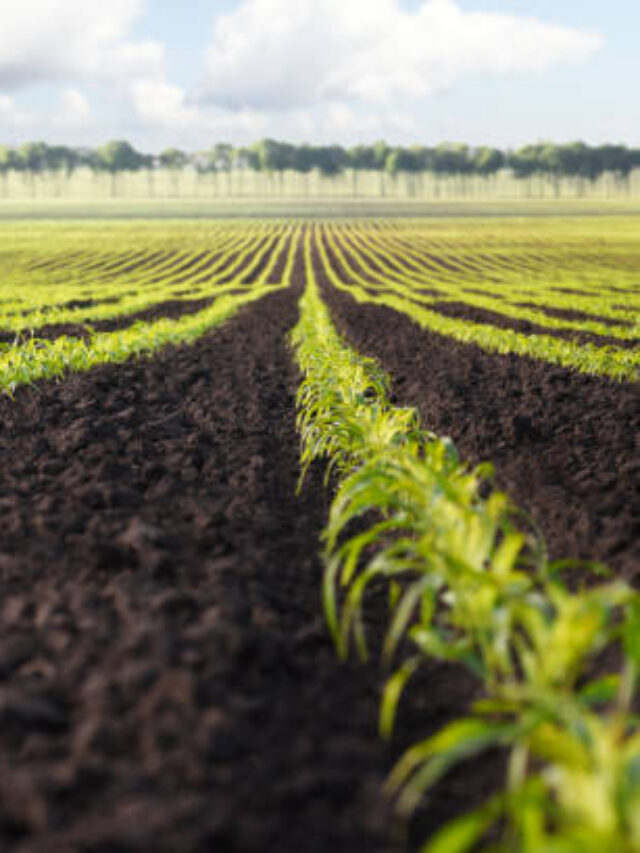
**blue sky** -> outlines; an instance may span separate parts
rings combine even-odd
[[[126,137],[143,149],[156,151],[170,145],[197,150],[222,139],[242,144],[267,135],[299,141],[355,143],[384,137],[393,142],[431,144],[445,140],[513,146],[543,139],[562,141],[580,138],[589,142],[618,141],[640,146],[640,100],[635,92],[640,74],[640,2],[636,0],[459,0],[188,0],[22,0],[4,11],[0,42],[0,142],[14,143],[35,138],[72,144],[98,144],[110,138]]]

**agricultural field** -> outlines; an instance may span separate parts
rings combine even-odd
[[[640,852],[640,744],[636,685],[640,658],[640,556],[638,545],[640,309],[640,217],[540,218],[281,219],[1,223],[0,236],[0,848],[30,853],[57,851],[295,851],[587,853]]]

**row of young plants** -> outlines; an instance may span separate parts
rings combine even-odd
[[[190,343],[232,316],[240,307],[260,299],[273,292],[290,286],[295,256],[294,247],[289,247],[281,280],[274,284],[269,283],[279,256],[279,252],[273,252],[267,264],[253,284],[230,293],[223,293],[210,305],[197,313],[174,320],[165,318],[145,323],[137,323],[122,331],[94,333],[87,339],[63,336],[51,341],[34,338],[15,345],[0,345],[0,391],[12,395],[19,386],[47,378],[60,377],[68,373],[88,370],[97,365],[108,363],[120,363],[135,356],[150,354],[169,344]]]
[[[510,853],[637,853],[640,849],[640,733],[632,705],[640,659],[640,598],[625,583],[594,577],[605,569],[581,565],[578,589],[568,587],[564,575],[574,567],[569,561],[549,562],[542,535],[505,495],[493,489],[486,497],[490,467],[467,468],[450,440],[425,431],[415,410],[390,404],[387,380],[378,363],[351,350],[337,334],[314,277],[310,235],[305,236],[307,285],[291,340],[303,377],[297,398],[303,478],[311,463],[321,459],[337,485],[324,535],[324,611],[341,658],[354,646],[363,658],[370,652],[365,600],[370,589],[386,589],[390,606],[381,659],[390,672],[381,703],[380,726],[383,736],[392,735],[396,709],[406,683],[427,658],[465,667],[481,682],[483,695],[466,714],[408,750],[394,768],[387,786],[401,814],[408,815],[445,774],[465,760],[499,747],[509,755],[505,784],[479,808],[452,821],[424,844],[425,853],[461,853],[476,850]],[[615,673],[596,674],[601,656],[616,655],[621,664]]]
[[[616,231],[602,226],[597,260],[590,249],[596,238],[591,224],[556,223],[553,230],[534,222],[501,224],[499,240],[490,224],[473,220],[469,223],[449,222],[339,222],[317,228],[317,239],[335,286],[350,287],[362,299],[381,300],[409,314],[425,327],[491,348],[553,358],[562,363],[627,379],[636,376],[639,356],[627,347],[637,335],[640,300],[632,271],[637,268],[638,242],[616,221]],[[112,225],[76,228],[41,226],[27,233],[11,225],[11,250],[0,251],[0,331],[25,335],[45,325],[107,320],[141,311],[162,300],[198,299],[215,287],[233,287],[266,261],[273,251],[283,251],[283,234],[296,243],[302,233],[299,225],[276,222],[230,222],[211,225],[137,225],[129,231]],[[434,303],[457,302],[550,329],[548,336],[517,333],[485,322],[473,323],[445,316]],[[552,333],[578,331],[620,339],[621,347],[578,346],[570,340],[552,339]],[[575,318],[565,312],[577,310]]]
[[[286,250],[291,227],[270,227],[266,230],[238,229],[227,234],[225,239],[213,240],[214,250],[208,245],[205,252],[197,243],[180,252],[162,251],[156,239],[148,240],[141,258],[128,252],[121,256],[92,254],[90,243],[88,254],[72,258],[54,268],[34,269],[28,264],[3,279],[2,291],[10,290],[12,297],[1,301],[0,308],[0,331],[24,334],[48,324],[82,323],[115,318],[138,312],[169,299],[195,299],[202,296],[217,295],[238,287],[262,265]]]
[[[242,306],[259,299],[284,285],[267,285],[253,288],[242,294],[222,296],[206,309],[178,320],[163,319],[150,323],[138,323],[122,331],[93,334],[88,341],[66,335],[51,341],[34,338],[17,346],[0,346],[0,393],[13,394],[19,386],[50,378],[58,378],[70,373],[86,371],[101,364],[121,363],[135,356],[150,354],[169,344],[189,343],[229,318]]]
[[[635,280],[630,272],[615,268],[621,259],[606,252],[596,260],[590,256],[588,243],[582,246],[587,258],[576,259],[575,249],[558,241],[535,247],[509,240],[508,230],[502,243],[493,247],[483,231],[476,243],[460,239],[434,239],[415,229],[398,234],[393,230],[383,232],[356,225],[327,228],[350,268],[360,271],[373,287],[388,288],[390,282],[403,287],[405,294],[424,304],[445,300],[457,300],[474,307],[496,312],[508,318],[523,320],[560,331],[576,330],[628,340],[638,336],[638,312],[640,301],[634,291]],[[548,310],[559,311],[561,316],[549,315]],[[616,290],[610,291],[607,284],[615,286]]]
[[[200,275],[197,271],[187,282],[169,271],[153,273],[161,281],[151,281],[146,292],[140,287],[135,295],[117,306],[109,305],[93,305],[86,309],[89,319],[94,320],[126,314],[176,297],[175,289],[189,283],[189,299],[200,296],[215,297],[215,301],[200,311],[176,319],[162,318],[154,321],[133,323],[130,327],[114,332],[95,332],[87,325],[87,339],[64,335],[52,340],[18,334],[12,344],[0,344],[0,392],[13,394],[18,387],[42,379],[62,376],[68,373],[87,370],[102,363],[119,363],[135,356],[152,353],[169,344],[189,343],[230,317],[241,307],[279,289],[290,286],[297,247],[291,237],[291,227],[269,227],[264,243],[247,262],[246,257],[256,238],[239,250],[236,242],[231,261],[225,251],[221,270],[207,269],[200,290],[194,294]],[[62,315],[54,311],[46,314],[46,323],[59,322]],[[126,280],[128,290],[135,285],[134,276],[128,274]],[[81,294],[78,289],[71,288],[68,293],[77,299]],[[280,262],[283,270],[276,275],[275,269]],[[249,285],[245,281],[250,275],[255,278]],[[24,318],[32,322],[37,313]]]
[[[349,293],[358,303],[370,303],[384,305],[405,314],[425,329],[450,337],[463,343],[473,343],[488,351],[530,357],[591,374],[607,376],[620,381],[634,381],[640,377],[640,349],[624,349],[611,346],[598,346],[591,344],[580,344],[570,340],[543,334],[527,334],[489,324],[448,317],[416,299],[415,295],[387,278],[385,287],[376,290],[368,279],[351,267],[329,229],[316,231],[315,241],[323,268],[332,286]],[[340,270],[329,256],[329,249],[340,264]]]

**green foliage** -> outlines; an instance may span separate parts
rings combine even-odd
[[[149,165],[150,161],[148,157],[137,152],[129,142],[121,140],[116,140],[108,143],[97,149],[95,161],[97,168],[113,173],[124,171],[134,171]]]
[[[222,224],[214,228],[190,227],[182,232],[156,226],[128,230],[125,237],[120,227],[108,229],[70,228],[68,235],[62,227],[13,229],[12,251],[0,257],[0,330],[16,334],[12,344],[0,344],[0,390],[12,395],[20,385],[109,362],[120,362],[137,355],[151,353],[169,343],[190,342],[234,313],[238,307],[290,283],[294,260],[294,246],[289,242],[291,227],[282,225]],[[213,304],[175,320],[166,319],[134,323],[119,332],[95,332],[90,323],[133,315],[166,301],[190,300],[207,297]],[[39,327],[66,323],[86,326],[87,339],[65,335],[52,341],[36,337]],[[274,280],[274,269],[280,261],[284,264],[279,282]]]
[[[640,350],[632,345],[640,333],[640,301],[635,290],[638,255],[637,225],[631,220],[613,232],[593,225],[554,222],[553,228],[530,221],[500,224],[500,238],[486,220],[460,226],[456,223],[429,223],[429,229],[419,222],[383,227],[322,225],[315,239],[326,274],[334,286],[349,293],[356,301],[385,305],[406,314],[423,328],[495,352],[522,355],[622,381],[636,380],[640,375]],[[447,317],[446,304],[450,303],[488,312],[486,321]],[[537,325],[538,331],[532,334],[508,328],[516,320]],[[571,339],[572,332],[584,333],[593,339],[583,343]],[[504,317],[504,327],[491,321],[492,316]],[[589,247],[597,239],[598,253]],[[603,279],[612,287],[603,288]]]
[[[161,165],[166,168],[173,169],[180,169],[185,167],[189,163],[189,158],[187,154],[179,149],[175,148],[168,148],[161,152],[158,159]]]
[[[282,171],[288,169],[305,172],[315,168],[330,176],[348,168],[396,172],[432,172],[438,175],[490,175],[508,167],[517,177],[528,178],[535,174],[548,177],[581,178],[594,181],[607,172],[626,178],[640,163],[640,150],[612,144],[593,146],[580,142],[557,145],[549,142],[524,146],[514,151],[504,151],[486,146],[474,148],[463,144],[446,142],[434,147],[415,145],[410,147],[392,146],[381,140],[371,145],[359,145],[349,149],[336,145],[330,146],[298,145],[265,138],[245,149],[219,142],[203,155],[213,170],[228,171],[240,160],[251,168],[268,171]],[[110,171],[129,170],[153,166],[153,157],[136,151],[129,142],[123,140],[110,142],[94,151],[60,146],[51,146],[41,142],[29,142],[17,149],[12,149],[12,168],[30,169],[36,172],[56,167],[56,162],[62,161],[71,168],[81,164],[95,164]],[[169,149],[159,157],[160,165],[177,168],[174,155],[165,163],[163,157],[177,149]],[[179,152],[180,165],[196,161],[198,155]]]
[[[319,294],[311,259],[311,235],[305,237],[307,284],[292,340],[303,377],[298,396],[298,425],[301,436],[302,477],[313,460],[325,460],[337,483],[324,536],[325,573],[323,587],[325,615],[341,658],[354,646],[362,658],[369,654],[364,606],[368,589],[387,587],[390,611],[382,658],[392,670],[381,703],[380,732],[389,738],[404,687],[426,657],[461,664],[480,680],[485,694],[466,714],[409,750],[395,768],[387,785],[402,814],[410,814],[432,786],[455,766],[492,748],[508,751],[509,769],[505,789],[479,810],[448,825],[423,848],[432,853],[457,853],[481,849],[509,852],[640,851],[640,737],[630,709],[639,662],[640,599],[626,584],[608,581],[571,592],[562,581],[565,564],[549,564],[541,537],[504,495],[494,489],[486,499],[482,487],[491,470],[484,466],[471,470],[462,464],[451,442],[422,430],[415,410],[391,406],[387,397],[388,382],[376,362],[355,353],[338,336]],[[622,671],[585,684],[580,683],[597,655],[622,640],[625,652]],[[498,844],[486,841],[490,830],[499,836]]]

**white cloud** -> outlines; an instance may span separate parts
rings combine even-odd
[[[54,126],[73,129],[78,128],[83,128],[91,124],[93,119],[90,105],[85,95],[77,89],[67,89],[61,93],[59,101],[59,106],[57,110],[53,115],[51,121]]]
[[[0,94],[0,125],[12,128],[20,128],[28,125],[32,122],[32,117],[28,113],[24,112],[17,107],[13,98],[7,95]]]
[[[238,9],[217,19],[202,81],[194,93],[194,100],[235,109],[244,108],[291,110],[336,101],[385,105],[418,99],[454,84],[462,76],[484,74],[512,75],[521,72],[541,72],[559,63],[584,59],[602,45],[598,35],[512,15],[462,11],[453,0],[425,0],[416,12],[404,12],[398,0],[287,0],[245,0]]]
[[[129,92],[136,116],[144,125],[157,126],[185,127],[193,123],[197,116],[197,108],[186,106],[183,89],[169,83],[161,76],[157,78],[142,78],[132,83]]]
[[[446,89],[466,77],[490,74],[511,78],[518,73],[538,73],[562,62],[580,61],[599,48],[601,41],[597,35],[514,15],[464,12],[454,0],[422,0],[417,11],[404,11],[401,0],[238,0],[232,12],[217,15],[200,82],[190,93],[167,76],[165,46],[159,42],[135,37],[134,25],[153,12],[153,0],[4,0],[0,30],[0,121],[16,138],[52,130],[71,141],[134,134],[158,147],[170,142],[187,147],[221,138],[248,141],[267,135],[296,139],[357,141],[383,136],[400,139],[424,137],[419,102],[430,94]],[[57,105],[41,108],[39,116],[27,114],[19,106],[25,90],[41,87],[59,93]],[[93,93],[89,104],[84,91]]]
[[[283,134],[292,139],[306,138],[314,141],[340,139],[348,141],[356,139],[388,135],[393,137],[419,133],[419,123],[410,111],[405,112],[391,109],[370,109],[341,102],[329,102],[318,106],[279,114],[273,117],[273,121],[279,125]]]
[[[3,7],[0,31],[0,90],[14,90],[34,82],[83,78],[106,80],[158,74],[164,63],[164,48],[154,41],[127,41],[130,30],[145,8],[147,0],[40,0],[18,0]]]
[[[117,114],[116,121],[123,129],[140,128],[171,133],[250,135],[264,130],[264,118],[253,110],[233,111],[215,108],[203,110],[196,104],[187,102],[183,89],[167,80],[165,65],[165,47],[158,42],[131,39],[132,28],[148,6],[147,0],[20,0],[4,11],[0,37],[0,118],[6,124],[17,124],[20,115],[9,93],[42,83],[67,84],[103,84],[102,107],[106,96]],[[48,118],[48,127],[77,131],[92,125],[92,112],[86,97],[75,85],[61,91],[58,107]],[[117,133],[120,129],[112,126],[107,133]]]
[[[180,86],[172,85],[162,76],[134,81],[129,88],[129,95],[136,119],[144,128],[165,130],[171,133],[178,131],[199,134],[206,134],[213,138],[220,135],[242,136],[253,138],[264,131],[264,116],[252,110],[232,111],[224,109],[209,109],[205,111],[187,101],[184,90]]]

